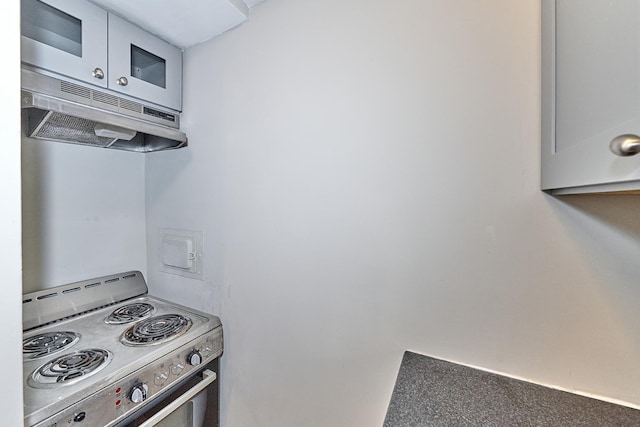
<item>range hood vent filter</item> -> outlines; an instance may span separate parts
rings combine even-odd
[[[94,129],[98,123],[87,119],[79,118],[51,111],[45,112],[44,116],[42,110],[33,109],[29,111],[29,136],[35,138],[64,142],[87,144],[104,148],[108,147],[117,140],[113,138],[103,137],[96,135]],[[37,118],[42,115],[41,119]]]

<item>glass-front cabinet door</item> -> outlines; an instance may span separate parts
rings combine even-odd
[[[113,14],[109,14],[109,87],[116,91],[167,107],[177,111],[181,111],[182,59],[182,52],[177,48],[157,38]]]
[[[48,0],[21,0],[21,36],[22,62],[103,87],[109,85],[106,78],[107,66],[107,12],[88,1]]]

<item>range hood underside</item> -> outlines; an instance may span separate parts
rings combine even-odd
[[[36,108],[26,108],[23,120],[27,120],[27,133],[29,137],[46,140],[92,146],[102,148],[109,148],[140,152],[148,152],[185,147],[187,142],[139,132],[130,140],[100,136],[96,135],[95,129],[102,123],[83,118],[76,117],[57,112],[44,110]]]

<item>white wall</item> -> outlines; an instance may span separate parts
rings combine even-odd
[[[20,118],[17,106],[20,94],[19,5],[18,0],[12,0],[3,3],[3,24],[0,28],[0,32],[3,42],[3,65],[0,69],[0,92],[6,102],[0,103],[0,139],[2,143],[2,155],[0,155],[0,197],[3,205],[0,211],[1,235],[3,244],[0,254],[0,268],[2,272],[2,298],[0,298],[0,320],[2,324],[2,334],[0,334],[0,364],[3,368],[3,386],[0,390],[0,407],[2,414],[2,425],[13,426],[22,425],[22,379],[20,366],[22,365],[21,344],[22,336],[21,291],[21,226],[20,181]]]
[[[540,13],[538,0],[366,1],[325,1],[270,0],[253,9],[251,21],[207,43],[190,48],[185,55],[184,126],[190,139],[189,149],[147,156],[147,229],[150,285],[154,293],[219,314],[225,327],[225,353],[222,360],[222,422],[224,427],[269,426],[381,426],[403,352],[407,349],[640,405],[640,322],[639,201],[636,196],[591,196],[555,199],[539,192],[540,62]],[[157,272],[157,227],[205,230],[205,282],[185,279]]]
[[[24,293],[103,275],[137,269],[146,272],[144,154],[134,153],[39,140],[23,137],[22,149],[23,161],[23,245]]]

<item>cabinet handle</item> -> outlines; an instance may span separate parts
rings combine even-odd
[[[610,146],[610,150],[616,155],[625,157],[634,155],[640,152],[640,136],[632,134],[624,134],[616,137],[611,141]]]
[[[102,69],[100,68],[95,68],[92,72],[93,77],[97,78],[98,79],[103,79],[104,77],[104,73]]]
[[[118,78],[116,82],[117,82],[118,85],[123,86],[127,86],[128,84],[128,80],[125,76]]]

